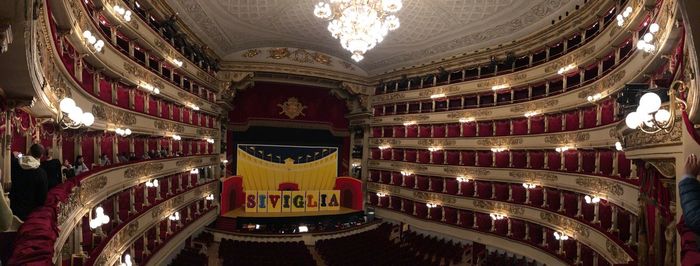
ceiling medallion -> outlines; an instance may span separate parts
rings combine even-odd
[[[324,0],[315,5],[314,10],[314,15],[320,18],[329,20],[328,29],[333,37],[340,40],[342,47],[352,53],[351,58],[357,62],[361,61],[367,51],[373,49],[377,44],[382,42],[384,38],[389,32],[399,28],[400,25],[399,20],[394,14],[402,8],[402,0]]]

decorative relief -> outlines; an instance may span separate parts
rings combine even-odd
[[[179,124],[179,123],[162,120],[155,120],[154,123],[155,128],[168,132],[175,132],[180,133],[184,132],[184,126]]]
[[[130,238],[136,235],[137,232],[139,228],[139,225],[138,220],[134,220],[134,221],[128,224],[126,228],[122,231],[120,233],[126,234],[126,236]]]
[[[606,249],[609,253],[616,261],[616,263],[625,263],[631,260],[630,256],[622,249],[615,243],[611,241],[608,239],[606,239]]]
[[[518,113],[532,111],[536,111],[538,110],[552,107],[558,104],[559,101],[555,99],[551,99],[551,100],[540,101],[536,101],[522,104],[519,104],[511,108],[510,111],[513,112]]]
[[[139,66],[128,61],[125,61],[123,65],[124,70],[128,73],[132,75],[141,80],[149,83],[155,87],[160,88],[164,88],[164,85],[158,77],[154,75],[149,71],[146,70]]]
[[[439,146],[444,147],[449,146],[453,146],[456,144],[456,140],[437,139],[419,139],[417,142],[418,145],[427,146]]]
[[[477,87],[480,88],[487,87],[491,87],[495,85],[509,84],[518,81],[523,80],[528,76],[524,73],[521,73],[517,74],[513,74],[484,81],[477,83]]]
[[[59,202],[58,206],[58,210],[57,219],[58,225],[63,225],[66,221],[70,215],[74,211],[83,207],[80,196],[80,188],[73,188],[72,191],[65,202]]]
[[[481,168],[473,168],[451,167],[445,167],[444,166],[443,171],[449,174],[458,176],[462,175],[463,176],[480,176],[489,175],[491,171]]]
[[[195,168],[196,167],[202,164],[202,162],[203,162],[201,158],[188,158],[190,159],[185,159],[176,161],[176,165],[177,167],[181,167],[187,169]]]
[[[501,147],[505,146],[508,147],[517,145],[521,145],[523,143],[523,139],[521,138],[486,138],[484,139],[479,139],[477,142],[478,145],[483,146],[495,147],[496,146]]]
[[[590,133],[579,132],[577,133],[567,133],[554,135],[550,135],[545,137],[544,142],[550,144],[567,144],[588,141],[590,138]]]
[[[578,95],[578,98],[585,98],[593,95],[597,93],[601,93],[613,89],[615,84],[624,78],[626,72],[623,68],[622,70],[607,76],[602,79],[590,87],[582,90]]]
[[[658,170],[664,177],[669,178],[674,178],[676,174],[675,161],[675,159],[669,159],[652,159],[646,160],[646,162]]]
[[[174,197],[172,201],[172,205],[178,206],[184,203],[184,195],[177,195],[179,196]]]
[[[571,231],[575,232],[578,236],[582,236],[587,238],[590,236],[590,232],[588,228],[582,224],[572,219],[568,218],[564,216],[542,211],[541,210],[540,215],[541,220],[548,222],[548,223],[562,228],[567,231]]]
[[[261,53],[261,50],[257,49],[250,49],[244,52],[243,52],[241,56],[245,58],[251,58],[256,56]]]
[[[285,102],[281,104],[276,105],[282,109],[279,113],[279,114],[283,114],[287,116],[288,118],[293,119],[297,118],[299,116],[304,116],[306,115],[302,112],[308,107],[299,102],[299,100],[295,97],[289,97]]]
[[[586,48],[580,49],[572,53],[571,55],[565,56],[555,61],[550,64],[544,69],[545,73],[556,72],[561,68],[567,66],[571,64],[576,64],[587,56],[593,54],[595,51],[595,46],[587,47]]]
[[[492,114],[492,110],[476,110],[472,111],[459,111],[448,113],[447,116],[449,118],[465,118],[472,117],[477,118],[481,116],[487,116]]]
[[[627,149],[635,149],[652,146],[680,144],[682,135],[681,124],[683,124],[678,122],[681,118],[680,117],[676,117],[677,122],[674,125],[674,127],[667,133],[663,131],[653,134],[649,134],[645,133],[640,130],[635,130],[628,134],[624,136],[624,142]]]
[[[403,122],[404,121],[424,121],[429,120],[430,117],[426,115],[407,115],[409,116],[405,116],[397,117],[393,118],[393,121]]]
[[[587,190],[599,191],[618,196],[622,196],[624,194],[624,190],[622,186],[614,182],[603,180],[599,178],[589,177],[578,177],[576,180],[576,184],[581,187]]]
[[[92,112],[95,118],[106,121],[107,123],[124,126],[132,125],[136,124],[136,116],[133,114],[125,111],[119,110],[100,104],[94,104],[92,107]]]
[[[423,165],[407,163],[391,163],[390,165],[392,168],[409,169],[417,170],[422,171],[427,171],[428,169],[428,167]]]
[[[519,206],[514,205],[501,202],[495,202],[480,200],[473,200],[473,206],[477,208],[490,211],[503,212],[507,214],[520,216],[524,214],[524,208]]]
[[[370,142],[370,144],[375,145],[381,145],[385,144],[392,145],[399,145],[401,142],[399,140],[393,139],[371,139]]]
[[[380,166],[381,164],[381,163],[377,161],[372,160],[368,162],[369,166]]]
[[[196,130],[196,134],[201,137],[207,136],[210,137],[214,138],[219,136],[219,130],[217,129],[213,129],[199,128]]]
[[[290,52],[289,48],[273,48],[268,50],[269,56],[267,57],[278,60],[287,58],[289,60],[304,64],[314,64],[316,63],[331,66],[333,62],[332,58],[325,54],[318,52],[310,52],[304,49],[300,48]],[[260,50],[252,49],[244,52],[242,56],[248,58],[256,57],[260,52]]]
[[[386,191],[396,195],[400,195],[401,189],[397,187],[393,186],[385,185],[377,183],[372,182],[368,182],[366,187],[370,190],[377,191]]]
[[[419,97],[427,97],[436,94],[442,94],[442,93],[446,94],[451,93],[458,92],[462,89],[459,86],[455,85],[448,85],[450,86],[442,87],[437,87],[431,88],[424,90],[419,93]]]
[[[127,169],[124,173],[124,178],[131,179],[135,179],[150,176],[157,173],[161,171],[164,167],[162,163],[146,163],[127,168]]]
[[[538,181],[543,181],[554,182],[558,181],[558,178],[556,174],[546,173],[539,173],[527,171],[510,171],[509,174],[510,177],[519,179],[523,180],[527,182]]]
[[[90,178],[81,182],[80,187],[80,198],[82,203],[84,203],[90,198],[97,193],[106,186],[107,182],[107,177],[103,175],[91,178]]]
[[[392,93],[373,96],[372,100],[376,103],[380,103],[404,99],[406,97],[405,93],[401,92],[402,93]]]
[[[197,106],[204,106],[204,102],[198,97],[188,93],[182,92],[178,92],[178,96],[180,97],[180,100],[184,101],[184,102],[193,104]]]
[[[151,212],[151,217],[155,220],[159,220],[169,215],[169,211],[172,207],[172,201],[170,200],[165,202],[164,202],[154,207],[153,208]]]
[[[425,192],[421,191],[413,191],[413,198],[422,200],[427,201],[438,201],[441,203],[445,203],[452,204],[456,203],[456,199],[454,196],[450,196],[441,194]]]

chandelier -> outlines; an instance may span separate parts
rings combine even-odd
[[[314,15],[320,18],[329,20],[328,29],[333,37],[340,40],[342,47],[352,53],[351,58],[357,62],[361,61],[367,51],[373,49],[379,42],[380,44],[388,33],[400,27],[399,19],[394,14],[402,8],[402,0],[325,0],[316,4],[314,8]]]
[[[683,81],[678,80],[673,82],[668,90],[667,94],[669,98],[669,104],[666,109],[662,108],[662,101],[660,97],[657,93],[650,91],[640,97],[638,107],[635,112],[628,113],[625,119],[626,125],[632,129],[639,129],[644,132],[650,134],[654,134],[663,130],[665,133],[669,133],[673,130],[676,120],[677,112],[686,109],[687,103],[680,97],[687,89]]]

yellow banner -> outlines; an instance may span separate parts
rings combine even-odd
[[[239,148],[237,152],[237,175],[243,176],[243,185],[245,189],[261,191],[280,190],[279,185],[283,183],[294,183],[298,185],[300,190],[325,190],[334,188],[337,172],[337,151],[320,159],[302,163],[296,162],[290,158],[276,162],[264,160],[249,153],[244,151]]]
[[[246,197],[245,212],[306,212],[329,211],[335,211],[340,210],[340,190],[313,190],[311,191],[246,191]]]

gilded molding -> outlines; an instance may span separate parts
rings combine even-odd
[[[480,200],[476,199],[472,201],[474,207],[484,210],[491,211],[500,212],[504,212],[509,215],[522,216],[524,215],[524,208],[519,206],[514,205],[501,202],[496,202]]]
[[[595,52],[595,45],[590,45],[592,46],[584,48],[576,51],[569,55],[556,60],[550,64],[544,69],[545,73],[556,72],[561,68],[567,66],[571,64],[578,64],[582,62],[577,62],[592,54]]]
[[[550,144],[570,144],[580,142],[588,141],[590,138],[590,134],[585,132],[578,132],[574,133],[567,133],[552,135],[545,136],[544,142]]]
[[[477,140],[477,144],[481,146],[485,146],[494,147],[496,146],[501,147],[505,146],[508,147],[516,145],[521,145],[523,142],[523,138],[510,137],[508,138],[489,138],[481,139]]]
[[[603,180],[599,178],[589,177],[577,177],[576,180],[576,184],[586,190],[596,191],[603,192],[618,196],[624,196],[624,190],[622,186],[614,182]]]
[[[569,218],[562,215],[559,215],[543,211],[540,211],[540,216],[541,220],[545,221],[552,225],[560,227],[566,231],[570,231],[575,232],[577,236],[582,236],[586,238],[590,238],[590,232],[588,228],[584,225],[575,220]]]
[[[384,144],[395,145],[399,145],[401,142],[399,140],[393,139],[371,139],[370,142],[373,145],[380,145]]]
[[[490,79],[485,81],[479,82],[475,85],[479,88],[487,87],[491,87],[495,85],[499,85],[512,83],[518,81],[523,80],[527,78],[527,75],[524,73],[521,73],[517,74],[512,74],[501,77]]]
[[[556,174],[546,173],[538,173],[527,171],[510,171],[509,176],[514,178],[523,180],[529,182],[543,181],[554,182],[558,181],[558,178]]]
[[[664,177],[669,178],[674,178],[676,175],[676,170],[675,159],[669,158],[665,159],[651,159],[645,160],[646,162],[647,163],[657,169]]]
[[[485,110],[481,109],[483,110],[463,111],[459,111],[448,113],[447,116],[449,118],[467,118],[472,117],[476,119],[477,118],[481,116],[487,116],[492,114],[492,110]]]
[[[473,168],[451,167],[445,167],[444,166],[443,171],[449,174],[455,175],[472,176],[472,177],[476,176],[480,176],[489,175],[490,171],[486,169],[480,168]]]
[[[441,87],[435,87],[427,89],[426,89],[420,92],[418,96],[421,97],[427,97],[436,94],[442,94],[442,93],[446,94],[451,93],[458,92],[461,90],[460,86],[456,85],[447,85],[449,86]]]
[[[241,54],[242,57],[247,58],[251,58],[256,56],[262,52],[260,49],[249,49]]]
[[[380,166],[381,164],[380,162],[372,160],[373,161],[369,161],[368,164],[371,166]]]
[[[144,69],[140,66],[135,64],[128,61],[123,62],[123,67],[126,72],[133,75],[137,78],[141,79],[141,80],[149,83],[155,87],[160,88],[164,88],[164,84],[161,82],[160,78],[151,73],[151,72]]]
[[[385,94],[374,96],[372,98],[375,103],[379,103],[389,101],[402,99],[406,97],[405,93],[401,92],[399,93],[393,93]]]
[[[91,197],[96,194],[107,185],[107,178],[104,174],[96,177],[90,178],[81,182],[80,187],[80,198],[83,205]]]
[[[540,101],[535,101],[516,105],[510,109],[511,112],[520,113],[520,112],[535,111],[546,108],[550,108],[555,106],[560,102],[556,99],[548,99],[550,100]]]
[[[129,112],[120,110],[100,104],[94,104],[92,107],[92,112],[95,117],[108,123],[123,126],[133,125],[136,124],[136,116]],[[155,121],[160,121],[159,119]]]
[[[456,144],[456,140],[436,139],[419,139],[417,142],[418,145],[427,146],[439,146],[443,147],[448,146],[453,146]]]
[[[627,149],[636,149],[653,146],[664,145],[673,145],[681,143],[682,132],[680,120],[680,117],[676,117],[677,120],[673,127],[669,133],[663,131],[653,134],[649,134],[645,133],[640,130],[634,130],[624,136],[624,142]]]
[[[210,137],[215,138],[219,136],[219,131],[220,130],[216,129],[199,128],[196,130],[196,134],[201,137],[207,136]]]
[[[400,194],[401,190],[400,188],[381,184],[372,182],[368,182],[366,187],[370,190],[377,191],[383,191],[398,195]]]
[[[124,178],[130,179],[134,179],[146,177],[150,176],[163,170],[164,166],[162,163],[144,163],[146,164],[141,164],[127,168],[124,174]]]
[[[204,106],[204,102],[199,97],[192,95],[188,93],[180,92],[178,92],[178,97],[180,97],[180,100],[184,101],[185,103],[189,103],[193,104],[197,106]]]
[[[590,87],[585,89],[578,93],[578,98],[585,98],[593,95],[597,93],[601,93],[613,89],[614,84],[620,81],[625,77],[626,73],[625,69],[623,67],[621,70],[605,77],[598,82],[594,85]]]
[[[421,170],[425,171],[429,168],[426,166],[418,164],[416,165],[408,163],[391,163],[390,166],[395,168],[406,169],[410,169]]]
[[[630,256],[615,243],[609,240],[609,239],[607,240],[606,241],[606,249],[609,253],[616,261],[623,262],[627,262],[631,260]]]
[[[197,167],[201,165],[203,161],[201,158],[192,158],[188,159],[185,159],[176,161],[176,165],[177,167],[181,167],[187,169],[191,169]]]
[[[184,126],[180,125],[179,123],[162,120],[154,120],[154,124],[155,128],[168,132],[174,132],[181,133],[185,131]]]
[[[440,203],[445,203],[452,204],[456,203],[456,197],[440,194],[421,191],[413,191],[413,198],[414,198],[425,201],[437,201]]]
[[[426,115],[407,115],[409,116],[405,116],[397,117],[393,118],[393,121],[424,121],[429,120],[430,117]]]
[[[80,194],[80,187],[75,187],[77,188],[73,188],[70,194],[65,202],[59,202],[57,208],[58,208],[57,221],[57,225],[63,225],[72,213],[78,209],[80,209],[84,206],[80,199],[81,199]]]

